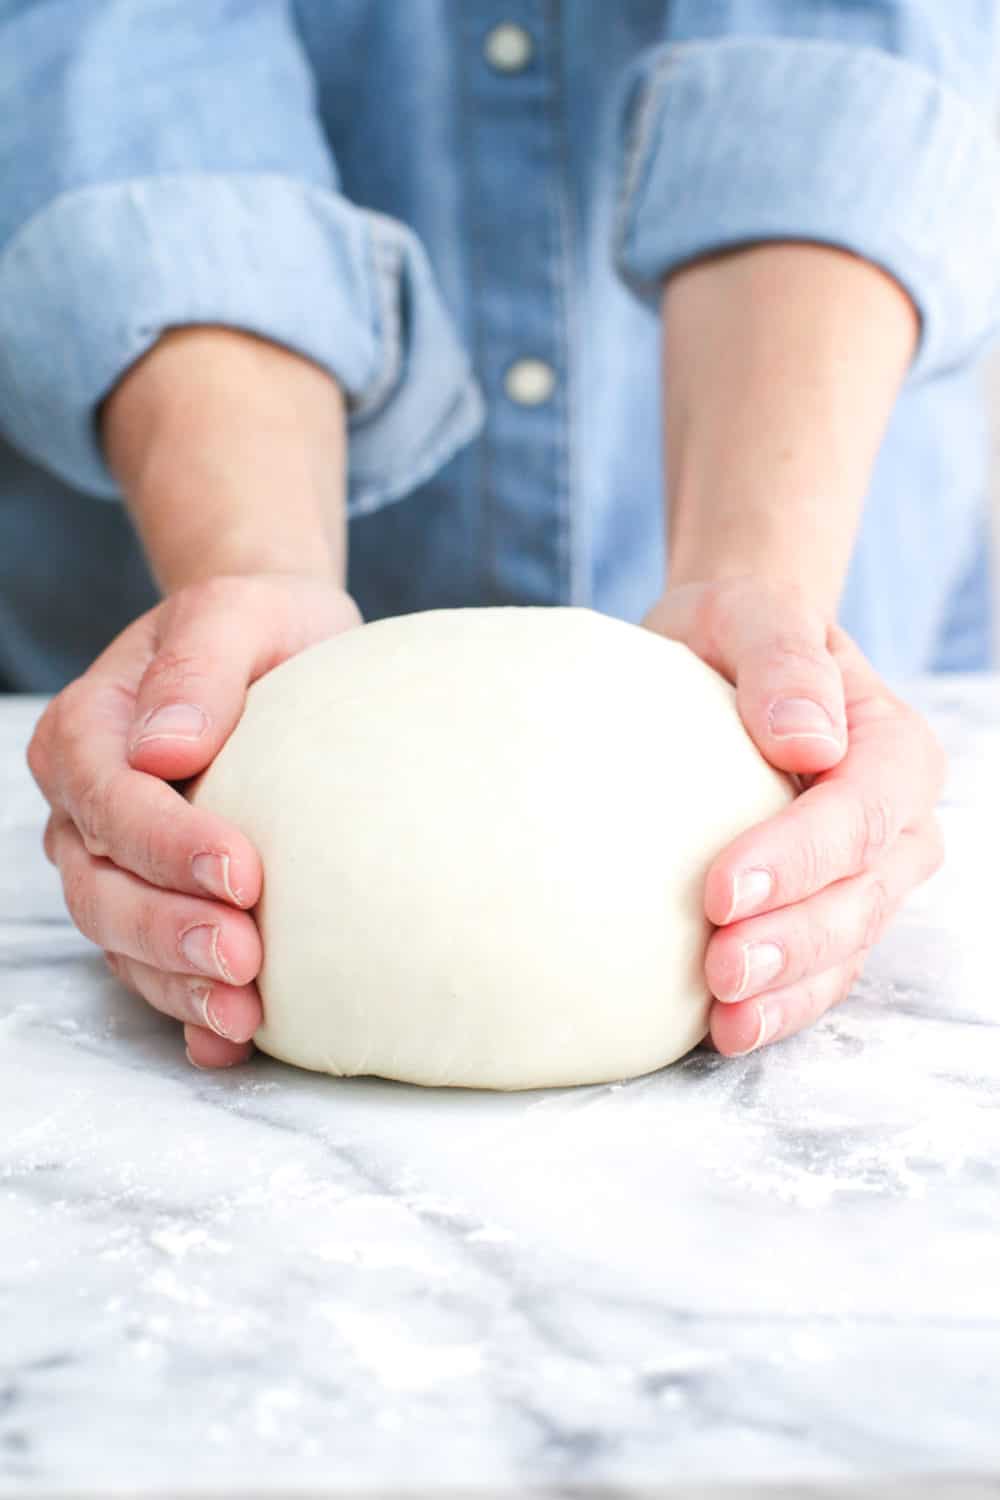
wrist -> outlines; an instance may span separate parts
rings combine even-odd
[[[105,403],[101,425],[109,462],[121,484],[127,506],[161,587],[168,593],[218,574],[297,573],[343,581],[345,566],[346,423],[343,398],[337,383],[318,367],[284,349],[230,330],[194,328],[169,332],[123,380]]]
[[[848,561],[850,537],[845,535],[837,514],[836,500],[829,496],[790,496],[785,503],[771,493],[761,504],[737,486],[727,495],[719,484],[710,494],[686,493],[678,496],[667,561],[668,588],[750,579],[783,591],[790,590],[808,599],[813,607],[832,617],[836,613]]]
[[[177,458],[179,440],[166,429],[147,449],[142,470],[126,493],[126,504],[161,588],[167,594],[217,575],[306,574],[343,582],[345,547],[328,517],[330,508],[311,476],[293,461],[248,463],[249,453],[215,456],[214,449],[191,443],[182,463]]]
[[[904,291],[881,270],[842,251],[821,246],[786,243],[750,247],[694,263],[669,279],[664,294],[664,363],[669,575],[672,584],[750,576],[767,583],[795,585],[822,609],[834,611],[845,576],[874,459],[917,337],[916,313]]]

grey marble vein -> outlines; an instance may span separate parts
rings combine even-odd
[[[513,1096],[419,1090],[373,1080],[329,1081],[260,1058],[247,1070],[211,1076],[187,1068],[178,1029],[125,995],[64,917],[58,882],[39,849],[44,809],[22,765],[36,701],[0,702],[0,1496],[115,1495],[416,1495],[765,1496],[932,1496],[1000,1495],[1000,1003],[994,958],[1000,683],[950,680],[916,690],[953,754],[944,810],[950,860],[883,941],[851,1000],[807,1035],[744,1061],[699,1052],[670,1070],[629,1084]]]

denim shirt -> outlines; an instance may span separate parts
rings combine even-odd
[[[666,275],[695,256],[746,243],[789,238],[839,245],[886,268],[912,295],[922,320],[919,349],[877,461],[842,603],[842,621],[887,674],[985,663],[990,648],[985,540],[986,444],[977,362],[998,319],[1000,190],[992,134],[996,25],[989,0],[323,0],[0,0],[0,683],[55,689],[156,597],[95,435],[99,401],[168,326],[205,322],[250,330],[308,356],[340,380],[349,397],[350,585],[366,615],[481,603],[577,603],[638,620],[663,582],[659,290]]]

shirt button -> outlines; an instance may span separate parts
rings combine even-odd
[[[556,373],[548,363],[536,358],[527,357],[518,360],[509,366],[504,377],[504,387],[509,398],[518,405],[535,406],[545,403],[552,395],[556,382]]]
[[[533,57],[534,45],[531,35],[522,27],[514,23],[500,23],[487,34],[484,45],[484,53],[487,63],[498,72],[512,74],[522,71]]]

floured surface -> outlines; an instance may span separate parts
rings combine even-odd
[[[1000,1014],[991,945],[1000,800],[1000,686],[939,684],[924,693],[954,758],[946,818],[950,863],[897,922],[852,1000],[808,1035],[753,1058],[727,1062],[703,1053],[646,1080],[555,1094],[478,1095],[313,1077],[262,1059],[247,1071],[215,1077],[187,1069],[178,1032],[119,991],[63,920],[56,881],[35,846],[43,813],[18,763],[31,715],[27,704],[0,705],[0,1482],[0,1493],[42,1493],[47,1487],[344,1485],[619,1483],[1000,1468]]]

